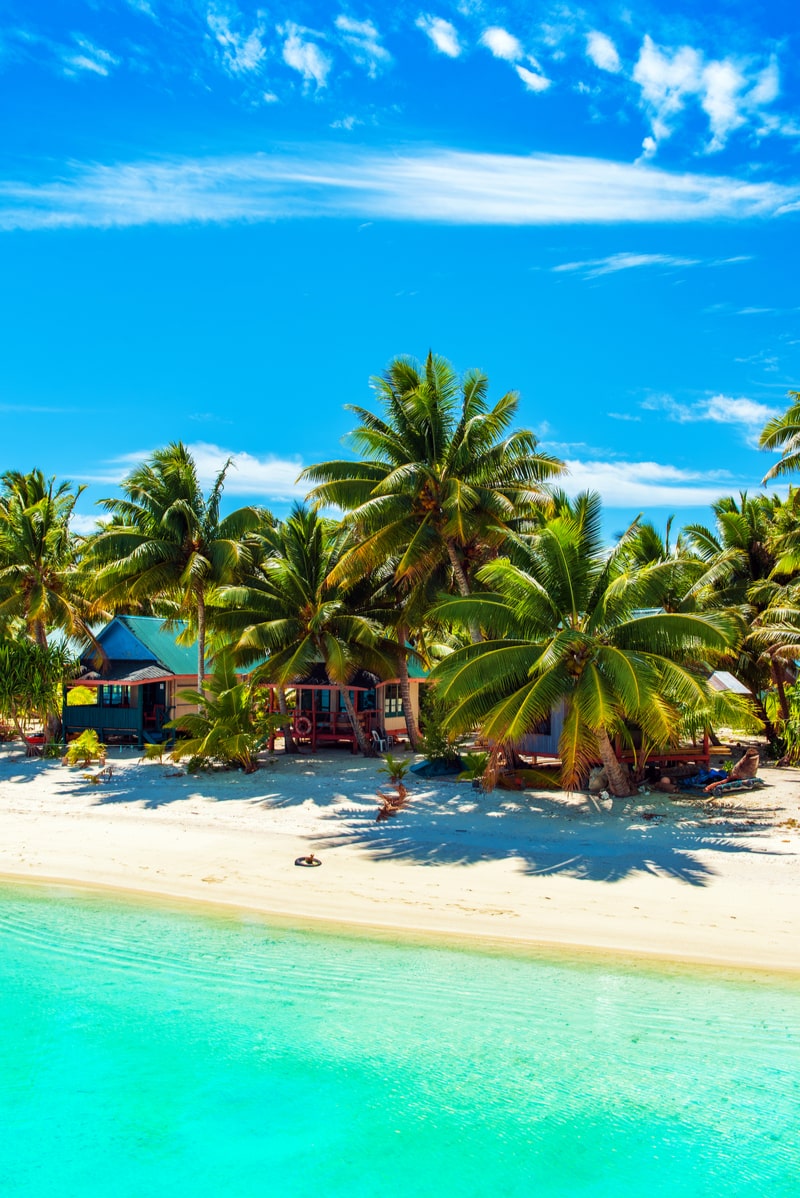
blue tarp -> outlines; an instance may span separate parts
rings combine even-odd
[[[711,783],[722,781],[728,776],[726,770],[712,769],[702,769],[689,777],[677,780],[677,784],[680,790],[693,791],[704,791],[705,787]]]
[[[463,771],[463,767],[460,761],[456,763],[438,759],[436,760],[425,760],[411,766],[411,771],[421,777],[438,777],[450,775],[456,775]]]

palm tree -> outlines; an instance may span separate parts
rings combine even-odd
[[[714,502],[715,529],[695,523],[686,527],[685,536],[705,568],[692,591],[703,610],[726,610],[736,613],[750,631],[734,646],[730,664],[736,675],[746,683],[753,695],[768,735],[774,738],[774,730],[760,698],[760,692],[771,684],[778,690],[782,710],[786,709],[783,687],[781,656],[760,632],[754,639],[751,629],[760,627],[762,614],[769,606],[780,607],[772,577],[778,566],[780,552],[778,530],[787,526],[785,506],[777,495],[750,496],[744,491],[738,497],[726,496]]]
[[[379,416],[362,407],[347,405],[361,422],[349,437],[353,448],[364,455],[359,461],[331,461],[307,468],[300,477],[318,484],[310,493],[310,500],[340,507],[346,514],[346,524],[357,532],[338,566],[338,577],[357,576],[390,559],[396,561],[395,579],[408,584],[424,579],[447,561],[459,593],[470,594],[472,573],[543,500],[545,482],[561,472],[564,464],[538,451],[536,437],[527,429],[508,433],[518,407],[518,396],[511,391],[490,408],[487,401],[488,379],[482,372],[471,370],[460,380],[447,360],[429,353],[424,368],[408,357],[397,357],[373,384],[383,413]]]
[[[712,529],[700,524],[686,525],[684,536],[705,568],[697,587],[698,596],[717,607],[746,605],[748,589],[756,582],[768,578],[775,566],[777,558],[773,543],[776,517],[782,506],[778,495],[749,496],[745,491],[737,496],[723,496],[712,504],[716,527]]]
[[[86,635],[85,620],[88,610],[77,589],[78,543],[71,533],[70,524],[76,503],[84,488],[73,489],[69,482],[57,483],[55,478],[46,479],[39,469],[28,473],[6,472],[0,480],[0,622],[19,620],[28,634],[41,646],[47,646],[49,629],[57,628],[71,635]]]
[[[103,602],[113,609],[157,599],[173,604],[173,610],[189,620],[189,632],[197,638],[197,690],[202,693],[205,671],[207,615],[207,599],[212,588],[233,581],[250,563],[251,553],[248,539],[270,518],[262,509],[246,506],[220,518],[220,504],[230,459],[222,467],[208,496],[204,496],[191,452],[181,443],[172,443],[135,469],[121,485],[125,497],[98,501],[113,518],[92,544],[93,561],[100,566],[94,585]]]
[[[800,391],[791,391],[787,394],[792,402],[784,413],[768,420],[759,438],[759,446],[764,449],[773,450],[780,448],[782,452],[781,458],[771,467],[762,480],[763,485],[777,477],[783,476],[800,468]]]
[[[382,633],[369,578],[348,586],[330,581],[341,553],[342,535],[336,524],[321,517],[315,510],[297,506],[274,536],[276,553],[263,559],[258,573],[241,584],[223,587],[216,597],[221,609],[216,620],[222,633],[236,635],[234,646],[238,661],[245,666],[261,661],[254,677],[286,687],[307,677],[315,664],[322,663],[331,682],[336,686],[361,752],[370,756],[372,748],[359,721],[347,686],[361,667],[385,674],[393,668],[392,650]]]
[[[558,498],[558,514],[528,541],[517,539],[514,562],[505,557],[483,566],[477,577],[486,590],[464,598],[445,599],[436,614],[466,626],[478,616],[490,639],[458,649],[436,667],[432,674],[451,709],[448,723],[455,732],[466,732],[480,725],[486,737],[513,748],[562,702],[567,706],[559,748],[564,786],[574,789],[599,755],[607,771],[611,791],[619,796],[632,793],[627,769],[619,762],[611,741],[635,722],[651,745],[672,744],[681,708],[708,703],[706,687],[692,664],[710,651],[726,649],[736,631],[736,623],[724,614],[674,613],[650,610],[673,566],[668,561],[628,570],[625,560],[625,535],[609,555],[602,540],[600,498],[589,492],[572,501]]]
[[[632,570],[646,567],[659,563],[671,563],[672,568],[663,572],[663,592],[658,596],[659,605],[667,612],[696,610],[697,604],[695,586],[705,573],[706,565],[690,548],[684,535],[680,534],[673,541],[671,535],[674,516],[669,516],[663,536],[652,522],[638,518],[625,538],[621,553],[628,569]]]
[[[187,713],[168,723],[166,727],[188,733],[189,739],[179,741],[170,755],[175,762],[185,757],[219,761],[225,764],[236,765],[249,774],[257,769],[257,754],[268,741],[274,730],[275,717],[259,713],[256,689],[251,682],[242,681],[236,674],[232,653],[226,649],[215,656],[213,672],[207,682],[207,692],[183,691],[180,697],[186,702],[198,704],[201,709],[196,713]]]

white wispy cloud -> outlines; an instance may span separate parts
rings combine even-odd
[[[89,535],[96,531],[101,514],[94,515],[82,513],[73,513],[70,523],[70,527],[73,533],[83,536]]]
[[[282,458],[271,455],[259,456],[246,451],[228,449],[209,442],[196,442],[187,445],[196,463],[199,480],[204,487],[211,487],[226,461],[231,458],[231,466],[225,480],[225,493],[229,495],[249,495],[263,501],[284,501],[301,498],[305,495],[307,488],[297,483],[297,477],[305,466],[300,458]],[[100,478],[95,476],[91,481],[117,483],[153,452],[152,448],[126,454],[109,461],[109,470]]]
[[[348,115],[330,122],[330,127],[336,129],[342,129],[351,131],[358,126],[363,125],[365,121],[353,114]]]
[[[658,45],[646,34],[633,73],[633,79],[640,89],[642,107],[649,116],[652,132],[643,142],[644,154],[653,155],[658,144],[672,134],[677,118],[691,100],[697,102],[708,118],[710,138],[706,148],[710,153],[722,149],[733,131],[752,123],[756,128],[765,121],[761,109],[776,100],[780,90],[777,64],[773,58],[762,70],[755,70],[750,60],[728,58],[706,61],[703,52],[688,44],[674,49]]]
[[[513,65],[515,72],[525,85],[526,89],[536,93],[546,91],[552,82],[542,72],[538,61],[531,55],[526,53],[519,39],[500,26],[490,26],[483,31],[479,40],[496,58],[501,59]],[[523,65],[522,59],[529,65]]]
[[[586,54],[599,69],[612,73],[617,73],[621,71],[622,65],[616,46],[610,37],[598,31],[592,31],[587,36]]]
[[[104,227],[330,216],[363,219],[407,220],[461,224],[535,225],[580,223],[681,222],[773,216],[800,208],[800,186],[744,181],[729,177],[670,172],[645,164],[628,164],[575,156],[543,154],[518,156],[431,149],[397,154],[325,147],[315,155],[309,151],[78,167],[49,182],[0,182],[0,230],[90,226]]]
[[[416,21],[416,26],[426,34],[439,52],[451,58],[458,58],[462,52],[462,48],[456,28],[447,20],[427,14],[421,14]]]
[[[148,16],[153,19],[157,19],[155,12],[148,0],[127,0],[128,6],[134,10]]]
[[[555,265],[550,269],[554,272],[576,272],[589,279],[625,270],[650,267],[679,268],[702,266],[719,266],[751,261],[751,255],[739,255],[722,259],[698,259],[660,253],[644,253],[620,252],[603,258],[569,262]]]
[[[744,431],[747,442],[755,447],[758,443],[759,434],[768,419],[780,414],[781,409],[743,397],[734,397],[719,394],[691,403],[682,403],[670,395],[654,396],[644,401],[641,406],[647,410],[664,412],[670,420],[683,424],[688,423],[707,422],[729,425],[738,425]]]
[[[74,74],[80,71],[87,71],[103,76],[108,76],[110,69],[118,65],[120,61],[118,57],[96,45],[86,38],[75,34],[73,40],[79,51],[65,50],[62,56],[65,74]]]
[[[551,84],[551,80],[543,75],[530,70],[522,65],[516,65],[515,69],[518,75],[525,85],[528,90],[538,93],[547,90]]]
[[[326,86],[327,79],[332,63],[331,58],[313,41],[308,39],[306,35],[314,32],[289,22],[278,30],[285,38],[283,49],[283,58],[287,65],[302,74],[306,83],[314,82],[318,89]]]
[[[380,69],[391,63],[391,55],[381,43],[379,30],[371,20],[358,20],[341,13],[335,19],[334,23],[344,46],[356,62],[367,70],[368,75],[372,78],[376,77]]]
[[[509,62],[515,62],[522,58],[524,54],[523,46],[518,39],[501,27],[491,26],[484,30],[479,41],[496,57]]]
[[[681,508],[707,505],[739,485],[722,471],[716,477],[707,471],[687,471],[674,466],[650,461],[619,461],[569,459],[565,462],[569,473],[559,481],[559,486],[572,496],[584,490],[596,490],[602,495],[605,506],[644,509],[655,507]]]
[[[211,6],[206,15],[207,24],[219,49],[222,64],[231,75],[245,74],[258,70],[267,54],[263,40],[266,30],[264,24],[259,24],[248,33],[240,32],[233,26],[242,21],[242,16],[234,6],[229,4],[223,7]]]
[[[664,254],[651,254],[620,253],[604,258],[558,264],[551,268],[554,272],[579,272],[587,278],[595,278],[603,275],[636,268],[657,266],[672,267],[688,267],[700,265],[700,260]]]

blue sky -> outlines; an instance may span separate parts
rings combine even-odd
[[[793,4],[711,0],[706,6],[441,3],[254,4],[203,0],[2,0],[0,83],[4,113],[0,197],[0,409],[3,468],[42,469],[88,484],[82,515],[147,451],[179,437],[193,445],[206,480],[229,453],[236,459],[227,492],[229,503],[256,499],[284,512],[301,465],[341,454],[340,440],[353,424],[344,403],[370,404],[369,380],[396,354],[443,353],[458,367],[486,369],[495,395],[519,390],[521,421],[570,464],[569,489],[596,486],[607,500],[611,530],[643,508],[660,523],[674,510],[680,522],[701,518],[714,495],[757,485],[771,461],[753,445],[763,423],[800,384],[800,22]]]

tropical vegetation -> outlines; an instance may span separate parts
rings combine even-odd
[[[257,769],[257,755],[276,732],[276,717],[266,714],[256,701],[255,683],[242,681],[237,674],[232,652],[227,649],[219,652],[215,658],[214,667],[203,692],[185,691],[180,696],[184,701],[198,705],[199,711],[186,713],[168,724],[169,728],[185,733],[185,738],[179,740],[170,755],[175,762],[187,757],[192,768],[214,762],[239,767],[247,774]]]
[[[57,732],[63,697],[63,683],[74,674],[75,665],[69,652],[63,645],[43,645],[32,639],[22,637],[0,641],[0,725],[10,726],[30,751],[40,740],[46,743],[53,740]]]
[[[173,721],[174,753],[253,769],[262,748],[280,729],[290,750],[295,685],[321,673],[336,691],[362,753],[375,752],[355,711],[351,691],[359,675],[399,680],[410,745],[457,768],[464,740],[479,737],[487,752],[514,755],[556,709],[563,714],[559,751],[565,785],[582,786],[593,763],[602,761],[614,793],[626,793],[635,783],[621,757],[643,762],[650,754],[730,725],[763,730],[778,755],[800,761],[797,667],[800,656],[800,491],[720,496],[706,522],[662,530],[642,515],[611,544],[602,536],[599,496],[566,494],[564,464],[543,452],[531,430],[518,426],[519,398],[513,391],[492,401],[488,378],[478,370],[459,375],[446,360],[430,352],[423,363],[399,356],[373,382],[373,407],[354,405],[348,457],[313,464],[302,473],[310,494],[282,521],[257,504],[223,510],[232,462],[205,481],[189,448],[180,442],[158,449],[130,471],[116,496],[99,501],[102,516],[93,534],[77,534],[74,516],[83,490],[34,470],[0,475],[0,723],[16,734],[57,736],[63,684],[81,647],[115,613],[158,615],[197,648],[196,710]],[[800,392],[790,392],[787,411],[767,422],[760,444],[779,456],[763,480],[790,477],[800,466]],[[747,686],[750,698],[715,692],[707,682],[714,671],[728,671]],[[410,669],[422,665],[430,677],[418,724],[411,699]],[[278,713],[265,706],[263,683],[275,691]],[[465,757],[461,768],[471,776],[482,757]]]
[[[166,610],[184,617],[197,644],[197,691],[203,691],[208,598],[211,588],[236,580],[249,564],[248,534],[254,533],[264,521],[264,511],[254,507],[239,508],[222,518],[220,506],[230,460],[219,472],[208,495],[204,495],[192,455],[181,442],[154,452],[148,460],[133,470],[120,486],[124,496],[99,501],[111,519],[94,539],[87,553],[87,565],[94,568],[88,587],[96,600],[109,611],[123,611],[136,604],[168,604]]]
[[[581,494],[573,501],[562,494],[555,497],[553,515],[540,530],[511,544],[511,555],[486,564],[476,576],[483,589],[468,596],[444,599],[437,610],[440,617],[466,628],[479,621],[486,639],[457,649],[434,669],[445,702],[451,705],[448,725],[461,733],[479,725],[489,740],[512,748],[562,705],[565,712],[559,746],[564,784],[571,789],[579,786],[599,754],[614,794],[629,795],[633,786],[626,767],[619,761],[613,742],[625,739],[634,725],[652,745],[667,746],[677,743],[681,711],[706,701],[703,673],[696,663],[732,647],[740,626],[730,613],[669,612],[653,608],[671,564],[659,562],[630,569],[625,552],[627,536],[608,551],[601,535],[601,505],[597,494]]]

